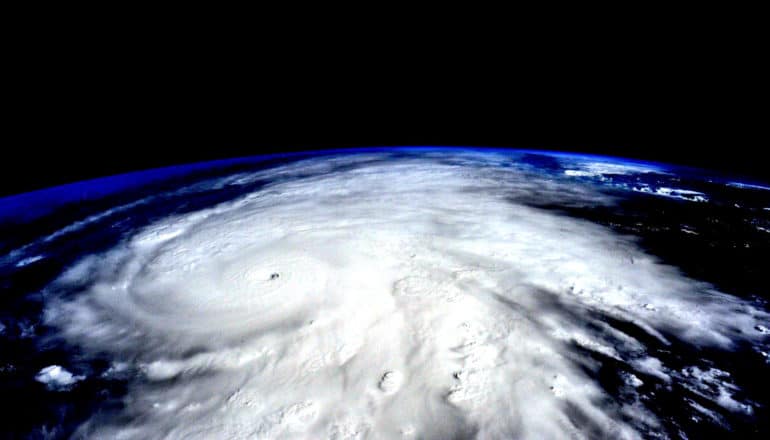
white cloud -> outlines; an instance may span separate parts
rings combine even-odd
[[[147,382],[133,384],[127,410],[134,416],[112,424],[96,418],[82,431],[98,437],[151,438],[162,432],[169,438],[252,437],[348,438],[374,433],[386,438],[445,438],[464,433],[487,438],[573,438],[576,429],[564,406],[566,401],[613,438],[636,438],[639,434],[599,403],[604,391],[573,362],[570,343],[617,358],[645,351],[642,342],[606,325],[603,334],[588,331],[585,324],[590,310],[633,323],[665,342],[664,332],[703,346],[730,347],[737,339],[761,336],[753,328],[768,316],[749,304],[688,279],[637,250],[633,243],[602,227],[538,210],[512,201],[529,197],[560,200],[567,194],[588,203],[611,203],[596,192],[512,169],[504,171],[410,159],[391,163],[365,163],[331,173],[321,160],[304,164],[321,173],[284,181],[230,203],[156,223],[102,257],[86,259],[59,281],[63,286],[86,274],[97,278],[88,291],[74,299],[49,304],[47,317],[69,340],[89,350],[110,352],[118,362],[135,361]],[[621,359],[645,372],[669,373],[643,357]],[[277,172],[303,176],[297,164]]]
[[[46,386],[52,389],[63,390],[69,389],[72,385],[86,378],[83,376],[77,376],[58,365],[51,365],[40,370],[40,371],[35,377],[36,381],[46,384]]]

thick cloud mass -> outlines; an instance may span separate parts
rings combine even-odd
[[[602,227],[531,207],[524,199],[608,205],[613,201],[588,187],[544,177],[524,167],[497,167],[495,155],[469,155],[452,162],[429,157],[386,162],[370,156],[338,159],[320,158],[240,177],[231,184],[272,176],[281,180],[237,200],[156,223],[105,254],[83,260],[56,281],[59,286],[87,285],[82,294],[49,304],[46,315],[68,340],[94,352],[108,352],[119,366],[129,365],[140,373],[130,389],[124,417],[95,417],[81,428],[81,434],[101,438],[436,438],[635,438],[659,427],[659,415],[637,404],[614,402],[588,373],[594,364],[580,350],[601,353],[642,374],[686,383],[695,388],[707,381],[724,387],[714,397],[735,411],[751,411],[750,405],[732,398],[728,378],[694,368],[686,374],[671,370],[646,350],[645,341],[602,322],[597,315],[632,323],[663,345],[671,335],[695,345],[725,348],[758,334],[753,328],[768,316],[743,301],[686,278],[637,250],[633,242]],[[624,375],[630,393],[643,382],[635,374]]]

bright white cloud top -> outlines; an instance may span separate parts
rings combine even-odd
[[[738,342],[753,343],[763,335],[754,329],[769,317],[749,303],[685,277],[638,250],[633,241],[600,226],[519,203],[524,197],[607,205],[614,201],[590,187],[539,175],[521,167],[497,168],[496,155],[467,153],[461,162],[445,163],[430,155],[381,163],[376,155],[312,159],[216,184],[236,184],[268,176],[286,178],[237,200],[157,222],[104,254],[84,259],[56,281],[58,286],[86,286],[82,294],[49,304],[46,317],[68,340],[92,352],[108,352],[117,365],[131,365],[142,373],[130,388],[124,419],[94,418],[80,429],[83,435],[98,438],[142,439],[151,438],[484,438],[637,438],[660,427],[660,419],[638,399],[634,404],[612,402],[589,372],[598,366],[580,351],[598,352],[627,366],[628,393],[636,393],[647,376],[682,383],[731,411],[751,411],[751,403],[737,399],[728,372],[673,369],[648,352],[645,340],[597,319],[597,315],[632,323],[652,339],[667,345],[670,335],[697,346],[727,348]]]

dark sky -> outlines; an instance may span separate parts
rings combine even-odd
[[[348,103],[327,101],[310,105],[297,102],[281,105],[241,104],[222,109],[210,101],[189,107],[181,103],[155,108],[152,102],[117,109],[114,105],[70,114],[66,105],[51,109],[50,114],[25,128],[22,137],[10,141],[5,145],[1,193],[8,194],[86,178],[179,163],[267,152],[364,146],[421,145],[496,146],[520,148],[539,148],[599,153],[700,166],[747,175],[761,180],[768,175],[761,153],[764,139],[750,120],[742,120],[726,111],[711,112],[691,104],[685,107],[668,108],[671,102],[645,103],[639,108],[609,102],[604,106],[582,101],[570,105],[548,104],[534,105],[530,99],[526,104],[497,102],[480,108],[469,101],[417,103],[406,101],[383,104],[354,102]]]
[[[331,71],[320,59],[279,71],[264,65],[265,75],[193,65],[144,64],[73,62],[69,57],[47,68],[30,69],[19,87],[3,145],[0,172],[0,194],[11,194],[82,179],[172,164],[269,152],[364,146],[413,145],[447,145],[553,149],[607,154],[706,167],[767,181],[769,177],[762,152],[769,144],[757,93],[761,72],[741,61],[722,58],[718,69],[707,55],[695,61],[674,55],[655,64],[611,59],[586,70],[591,61],[560,58],[541,69],[482,64],[458,65],[434,63],[374,65],[353,63]]]

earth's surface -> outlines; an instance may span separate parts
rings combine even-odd
[[[0,395],[3,404],[0,437],[149,439],[154,438],[533,438],[766,438],[770,435],[769,342],[770,186],[675,166],[584,155],[472,149],[404,148],[299,154],[241,159],[149,171],[79,183],[0,200]]]

